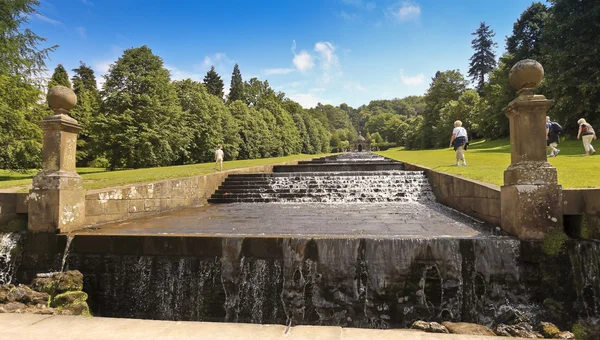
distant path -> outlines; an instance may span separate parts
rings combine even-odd
[[[497,337],[461,335],[435,334],[411,330],[377,330],[319,326],[297,326],[288,328],[281,325],[272,325],[196,322],[168,321],[69,316],[53,316],[26,314],[0,314],[0,323],[3,327],[0,333],[0,339],[12,340],[17,339],[23,340],[55,338],[63,340],[88,340],[129,339],[162,340],[172,339],[183,340],[189,339],[216,340],[251,340],[288,339],[292,340],[311,339],[332,340],[336,339],[351,340],[375,339],[380,340],[490,340]]]

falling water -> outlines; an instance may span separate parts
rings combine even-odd
[[[4,284],[11,283],[14,276],[20,260],[20,254],[18,251],[18,246],[21,240],[22,236],[20,233],[7,233],[5,234],[0,234],[0,284]]]
[[[61,263],[61,267],[60,271],[63,272],[65,268],[66,261],[69,254],[70,248],[74,237],[68,235],[67,238],[65,249],[63,253],[62,261]]]
[[[426,177],[423,172],[392,171],[382,171],[382,172],[347,174],[343,173],[329,173],[318,175],[301,175],[285,177],[267,177],[268,184],[265,190],[260,194],[261,198],[270,199],[280,202],[312,202],[335,203],[372,202],[402,202],[433,201],[434,197]]]

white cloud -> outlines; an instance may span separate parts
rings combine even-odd
[[[295,71],[295,69],[291,68],[272,68],[270,69],[265,69],[264,72],[267,75],[283,75],[291,73]]]
[[[362,4],[362,0],[342,0],[343,3],[349,5],[357,6],[361,6]]]
[[[354,92],[366,92],[369,90],[368,89],[360,84],[360,82],[349,81],[344,83],[344,88],[349,91]]]
[[[49,24],[57,26],[62,25],[63,25],[63,23],[57,20],[51,19],[41,14],[37,13],[36,13],[31,16],[33,18]]]
[[[417,20],[420,16],[421,12],[421,9],[419,5],[411,2],[404,2],[400,8],[396,10],[392,10],[392,14],[397,20],[402,22],[411,21]]]
[[[94,3],[92,1],[86,0],[81,0],[82,3],[89,6],[94,6]]]
[[[320,66],[323,71],[323,75],[322,79],[324,83],[329,82],[335,73],[337,74],[341,74],[341,71],[339,69],[339,59],[335,53],[335,47],[329,42],[317,42],[315,45],[315,51],[319,53]]]
[[[215,66],[215,68],[227,68],[232,67],[235,62],[229,58],[225,53],[218,52],[211,56],[205,56],[201,65],[195,65],[196,68],[203,70],[208,70],[211,66]]]
[[[331,102],[327,100],[324,100],[310,93],[306,93],[304,94],[293,94],[288,97],[291,99],[297,102],[304,108],[311,108],[317,106],[318,103],[327,104]]]
[[[296,43],[294,39],[292,45],[291,50],[294,55],[293,62],[298,71],[303,72],[310,70],[314,67],[314,61],[312,56],[307,51],[303,50],[296,54]]]
[[[400,72],[401,80],[403,84],[408,85],[420,85],[424,83],[425,79],[423,72],[415,76],[406,76],[405,77],[404,72],[401,68]]]
[[[174,66],[165,64],[164,67],[170,71],[171,79],[174,80],[180,80],[189,79],[187,78],[197,81],[202,81],[203,77],[203,75],[198,73],[192,73],[182,70],[181,70]]]
[[[77,27],[76,29],[80,36],[85,39],[86,37],[86,29],[83,27]]]

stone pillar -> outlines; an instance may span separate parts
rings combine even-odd
[[[83,128],[68,114],[77,102],[77,97],[71,89],[61,86],[51,88],[47,96],[47,100],[55,115],[46,117],[40,122],[43,132],[43,146],[42,150],[43,168],[33,179],[33,187],[29,195],[28,230],[32,232],[69,232],[82,226],[85,216],[85,192],[82,185],[82,179],[76,171],[76,156],[77,134]]]
[[[563,217],[562,188],[557,182],[557,170],[547,162],[545,130],[545,117],[548,110],[553,104],[553,100],[548,100],[542,95],[535,95],[534,90],[543,79],[544,71],[542,67],[537,61],[527,59],[519,62],[511,69],[509,78],[511,85],[518,90],[516,99],[511,102],[504,110],[510,122],[511,164],[504,173],[504,184],[501,188],[501,225],[503,230],[521,239],[543,239],[546,234],[553,232],[563,233]]]

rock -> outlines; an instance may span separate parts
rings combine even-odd
[[[501,324],[497,325],[495,332],[497,336],[513,337],[512,336],[512,334],[510,332],[510,326],[504,324]]]
[[[499,308],[499,311],[495,319],[499,324],[513,325],[524,322],[529,322],[529,318],[525,314],[518,310],[510,306],[504,305]]]
[[[56,308],[60,315],[76,315],[91,316],[86,300],[87,300],[88,296],[85,292],[79,291],[73,292],[66,292],[62,294],[57,295],[52,301],[51,307]]]
[[[429,329],[429,323],[424,321],[418,320],[419,321],[415,321],[411,326],[412,329],[416,329],[426,331]]]
[[[27,296],[28,302],[27,301],[28,304],[37,305],[42,305],[46,306],[48,305],[50,296],[46,293],[38,292],[32,290],[30,291],[29,291]]]
[[[0,313],[13,313],[18,312],[21,310],[25,309],[26,305],[22,303],[18,302],[11,302],[4,304],[0,305]]]
[[[490,329],[488,327],[471,323],[465,323],[461,322],[457,323],[449,322],[443,322],[442,325],[446,327],[451,334],[476,335],[493,336],[497,335]]]
[[[426,332],[437,333],[449,333],[448,329],[444,326],[436,322],[432,322],[430,323],[429,324],[429,330]]]
[[[0,285],[0,304],[8,302],[6,299],[6,298],[8,294],[14,287],[13,285],[9,285],[5,284],[6,285]]]
[[[28,292],[32,290],[26,286],[20,285],[19,286],[11,290],[6,296],[7,303],[8,302],[27,302],[27,298]]]
[[[62,272],[47,274],[41,274],[32,281],[31,286],[34,290],[52,295],[64,293],[70,291],[81,291],[83,288],[83,276],[79,271],[76,270],[72,271]]]
[[[563,331],[553,337],[555,339],[575,339],[575,337],[573,333],[567,331]]]
[[[52,302],[52,307],[64,307],[73,304],[81,302],[86,302],[88,297],[87,293],[80,291],[74,292],[68,292],[55,296]]]
[[[540,322],[540,324],[541,334],[546,338],[552,338],[557,335],[561,332],[559,328],[553,324],[552,323],[544,322]]]
[[[515,325],[509,326],[508,325],[507,329],[512,336],[526,338],[537,338],[544,337],[540,335],[540,334],[534,331],[532,326],[528,323],[523,322]]]

